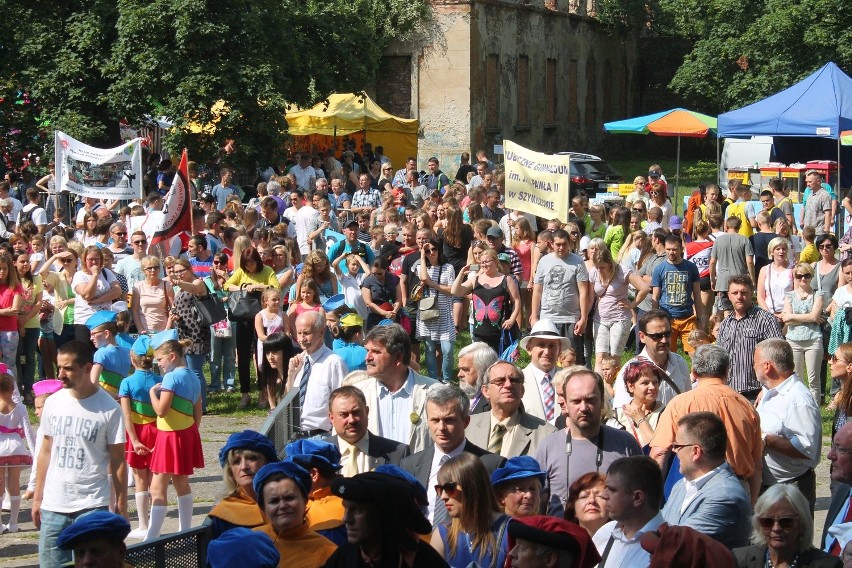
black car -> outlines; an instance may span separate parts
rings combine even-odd
[[[556,155],[570,155],[570,197],[572,198],[582,191],[587,197],[593,197],[598,193],[604,193],[608,191],[607,184],[620,183],[623,177],[601,158],[593,155],[576,152],[560,152]]]

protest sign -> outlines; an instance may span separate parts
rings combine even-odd
[[[141,138],[136,138],[117,148],[100,149],[85,144],[59,131],[55,131],[55,156],[57,187],[58,191],[67,191],[87,197],[102,199],[136,199],[142,197],[142,149]]]
[[[556,218],[564,222],[568,220],[570,175],[568,155],[550,155],[532,151],[507,140],[504,144],[505,176],[505,204],[507,208],[520,211],[548,219]]]

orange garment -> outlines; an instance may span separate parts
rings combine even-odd
[[[684,218],[683,229],[685,233],[692,235],[693,231],[694,217],[695,211],[700,208],[703,202],[703,199],[699,191],[695,191],[691,196],[688,201],[687,209]]]
[[[328,558],[333,554],[337,547],[334,543],[312,530],[306,522],[298,527],[281,533],[276,533],[271,524],[266,524],[253,530],[266,534],[273,542],[280,555],[279,568],[318,568],[323,566]]]
[[[340,497],[331,494],[331,487],[324,487],[324,488],[313,490],[309,497],[307,513],[308,525],[314,530],[325,530],[335,528],[343,525],[344,508]]]
[[[749,402],[741,395],[729,387],[721,378],[704,378],[699,380],[696,387],[673,398],[666,407],[660,417],[653,438],[650,443],[651,448],[663,448],[670,449],[675,439],[678,419],[692,412],[705,411],[717,414],[725,425],[728,436],[728,444],[726,458],[735,474],[748,479],[755,471],[755,464],[762,462],[763,447],[759,416]]]
[[[212,509],[209,515],[220,519],[234,525],[252,528],[260,526],[268,522],[265,518],[257,503],[248,495],[240,489],[237,494],[225,498]]]

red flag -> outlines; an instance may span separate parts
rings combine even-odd
[[[186,150],[184,148],[178,168],[173,179],[171,187],[164,199],[164,209],[159,225],[154,231],[150,244],[151,248],[161,242],[167,243],[173,237],[184,231],[192,231],[192,206],[188,173],[188,159]]]

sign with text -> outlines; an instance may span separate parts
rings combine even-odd
[[[568,222],[570,173],[568,155],[549,155],[529,150],[510,141],[504,141],[505,179],[505,204],[507,208],[520,211],[548,219],[557,219]]]
[[[96,148],[83,143],[60,131],[55,131],[55,156],[57,189],[99,199],[136,199],[142,197],[142,173],[141,138],[136,138],[119,147],[108,149]]]

